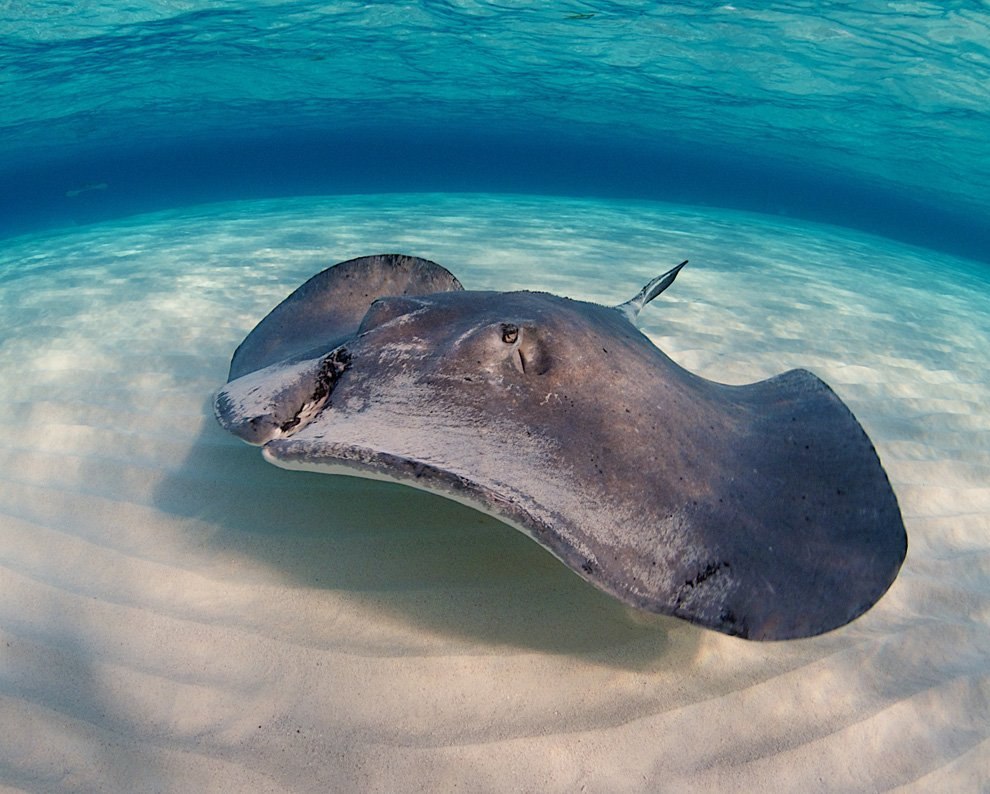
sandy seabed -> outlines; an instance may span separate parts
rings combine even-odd
[[[208,206],[6,242],[0,248],[0,403],[3,409],[0,451],[0,783],[14,789],[69,791],[652,791],[863,790],[978,791],[990,778],[990,275],[983,266],[848,231],[741,214],[650,204],[484,196],[414,195],[285,200]],[[845,628],[807,641],[759,644],[720,635],[671,619],[636,613],[590,587],[521,534],[467,508],[397,485],[279,470],[215,425],[209,404],[238,341],[271,307],[307,277],[338,260],[390,250],[425,256],[449,267],[469,289],[541,289],[609,304],[624,301],[655,274],[688,257],[692,265],[642,317],[643,331],[683,366],[712,379],[741,384],[803,365],[834,386],[870,432],[900,501],[910,540],[909,556],[893,588],[869,614]]]

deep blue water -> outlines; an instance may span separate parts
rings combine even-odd
[[[0,234],[90,222],[135,212],[238,197],[402,191],[484,191],[645,198],[746,209],[850,226],[990,262],[990,4],[983,2],[796,2],[762,5],[690,2],[406,2],[402,3],[198,2],[69,3],[38,0],[0,7]]]

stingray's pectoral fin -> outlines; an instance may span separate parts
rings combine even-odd
[[[425,259],[398,254],[383,254],[363,257],[339,263],[315,275],[293,292],[267,315],[246,337],[233,355],[228,380],[232,380],[280,361],[310,357],[339,345],[355,334],[369,307],[379,298],[422,295],[463,290],[459,281],[442,266]]]
[[[481,433],[448,435],[450,415],[435,415],[371,442],[362,429],[392,426],[396,415],[380,404],[349,416],[325,410],[302,432],[272,434],[263,451],[265,459],[282,468],[355,476],[397,482],[466,503],[526,533],[589,583],[634,607],[680,618],[716,631],[753,640],[783,640],[814,636],[843,626],[872,607],[894,581],[906,553],[907,540],[897,501],[871,442],[850,411],[826,384],[807,371],[795,370],[749,386],[725,386],[693,378],[690,405],[680,415],[679,427],[668,425],[668,455],[679,451],[686,468],[642,465],[634,456],[613,456],[611,465],[620,475],[595,496],[602,472],[587,478],[576,468],[561,476],[538,457],[540,447],[523,427],[511,443],[511,461],[534,461],[527,465],[490,466],[506,453],[504,437]],[[612,509],[602,511],[597,502],[608,499]],[[240,409],[234,414],[245,417],[253,411]]]
[[[297,362],[286,362],[275,364],[231,381],[218,391],[214,401],[215,417],[225,429],[250,444],[262,445],[274,439],[292,435],[307,425],[323,410],[337,381],[350,364],[350,355],[345,347],[340,347],[321,357]]]
[[[725,406],[724,414],[734,416],[733,428],[723,434],[729,442],[710,464],[708,479],[683,509],[684,524],[692,529],[692,538],[673,589],[665,596],[673,614],[726,633],[763,641],[809,637],[843,626],[871,608],[894,581],[907,552],[907,538],[897,500],[870,440],[849,409],[825,383],[806,370],[792,370],[768,380],[740,387],[705,386],[715,404]]]
[[[632,323],[634,324],[644,306],[655,298],[671,285],[682,268],[689,263],[685,260],[672,269],[658,276],[645,285],[637,295],[628,301],[615,307]]]

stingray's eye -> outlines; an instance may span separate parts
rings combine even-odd
[[[517,342],[519,334],[519,328],[514,324],[505,323],[501,325],[502,341],[507,344],[513,344]]]

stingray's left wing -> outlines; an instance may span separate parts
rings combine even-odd
[[[273,309],[248,335],[234,353],[229,372],[228,382],[280,361],[304,358],[313,350],[324,352],[333,348],[355,333],[372,303],[382,297],[423,295],[463,289],[459,281],[443,267],[426,259],[398,254],[385,254],[357,258],[339,263],[313,276]]]

